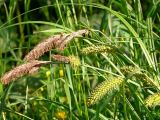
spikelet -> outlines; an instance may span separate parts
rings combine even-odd
[[[34,72],[38,70],[38,67],[39,69],[42,65],[46,64],[50,64],[52,62],[48,61],[39,61],[35,60],[30,62],[29,62],[18,66],[14,68],[8,72],[3,75],[1,79],[1,80],[3,84],[7,84],[14,80],[27,74],[33,73]]]
[[[134,76],[138,79],[142,80],[144,82],[148,85],[153,85],[156,86],[154,85],[158,86],[156,85],[160,86],[150,78],[144,73],[136,73]]]
[[[153,85],[157,87],[159,87],[158,83],[157,82],[152,80],[151,78],[146,75],[148,74],[143,73],[140,68],[131,66],[125,66],[121,68],[122,73],[126,76],[128,76],[135,77],[143,82],[144,82],[148,85]]]
[[[98,45],[100,46],[94,46],[83,48],[81,52],[83,53],[81,54],[86,54],[99,53],[108,52],[106,53],[111,53],[115,50],[114,49],[108,46],[102,45]]]
[[[108,81],[106,80],[98,85],[91,93],[92,94],[88,97],[87,101],[87,105],[89,106],[92,105],[96,103],[104,97],[106,93],[107,94],[108,93],[117,87],[121,85],[123,81],[124,81],[122,77],[117,77],[119,78],[114,77],[113,79]]]
[[[136,67],[130,66],[125,66],[121,68],[122,73],[126,76],[131,75],[129,76],[139,73],[141,73],[140,69]]]
[[[45,53],[49,51],[53,48],[54,48],[58,49],[63,50],[67,43],[71,41],[74,37],[82,37],[85,35],[83,34],[88,34],[89,32],[89,31],[85,29],[83,30],[79,30],[75,32],[73,32],[69,34],[63,34],[57,35],[53,37],[50,37],[37,45],[38,46],[35,46],[33,50],[32,50],[25,56],[24,60],[27,61],[35,60],[37,59]]]
[[[79,66],[80,66],[81,63],[80,62],[79,58],[75,56],[71,55],[72,56],[68,56],[56,55],[52,55],[52,57],[54,60],[66,63],[70,63],[73,68],[75,68]]]
[[[146,106],[150,107],[154,107],[158,105],[160,105],[160,93],[154,93],[154,94],[149,96],[145,101]]]

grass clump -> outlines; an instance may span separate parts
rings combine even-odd
[[[160,20],[159,5],[159,1],[151,0],[139,1],[141,0],[113,1],[90,1],[58,0],[48,0],[44,1],[34,0],[4,0],[0,2],[0,74],[1,78],[0,89],[0,119],[4,120],[9,119],[41,119],[45,120],[56,119],[87,119],[91,120],[98,119],[133,119],[140,120],[147,119],[152,120],[159,119],[159,110],[157,106],[159,105],[160,79],[160,59],[159,54],[160,38],[159,33],[160,29],[159,24]],[[119,92],[111,92],[118,87],[121,87]],[[113,77],[108,81],[108,76],[123,76],[123,78],[119,77]],[[149,97],[145,101],[145,96],[149,96],[152,93],[156,93]],[[89,95],[90,89],[97,85]],[[37,74],[29,75],[38,70]],[[101,104],[95,104],[102,100]]]

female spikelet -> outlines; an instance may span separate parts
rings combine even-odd
[[[113,79],[108,81],[109,80],[106,80],[98,85],[91,93],[91,94],[88,98],[87,100],[87,104],[88,106],[92,105],[96,103],[105,96],[105,94],[109,93],[111,91],[117,87],[121,84],[122,84],[123,80],[123,78],[121,77],[116,78],[114,77]]]

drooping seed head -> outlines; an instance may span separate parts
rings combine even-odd
[[[117,89],[115,88],[122,84],[123,80],[124,81],[122,77],[116,77],[118,78],[114,77],[113,79],[108,81],[109,80],[106,80],[101,83],[92,91],[90,96],[89,96],[87,100],[87,104],[88,106],[93,105],[103,98],[105,95],[114,89]]]
[[[160,105],[160,93],[154,93],[154,94],[149,96],[145,101],[146,106],[149,107],[154,107],[158,105]]]

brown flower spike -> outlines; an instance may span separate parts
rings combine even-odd
[[[56,48],[62,50],[63,50],[67,43],[69,43],[73,38],[78,37],[83,37],[84,35],[89,33],[89,30],[83,29],[85,30],[79,30],[75,32],[73,32],[69,34],[63,34],[57,35],[53,37],[49,37],[49,38],[45,40],[40,43],[32,50],[25,56],[24,60],[27,61],[35,60],[39,58],[41,56],[46,52],[50,51],[52,48]]]
[[[1,80],[3,84],[7,84],[14,80],[27,74],[32,73],[38,70],[42,65],[46,64],[50,64],[52,62],[50,61],[39,61],[36,60],[32,61],[28,63],[23,64],[16,67],[8,72],[3,75],[5,76],[2,76]]]

